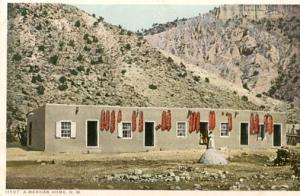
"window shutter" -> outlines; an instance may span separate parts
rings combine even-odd
[[[76,138],[76,122],[71,122],[71,138]]]
[[[118,123],[118,137],[121,138],[122,138],[122,123]]]
[[[61,138],[61,121],[57,121],[56,124],[56,138]]]

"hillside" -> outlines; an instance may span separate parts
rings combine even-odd
[[[207,107],[245,109],[278,109],[278,103],[263,96],[261,99],[247,93],[242,97],[230,90],[230,86],[225,88],[214,83],[214,79],[191,72],[184,63],[173,58],[158,49],[152,48],[144,38],[123,29],[119,26],[114,26],[103,21],[102,17],[97,18],[71,6],[56,4],[8,4],[8,53],[7,110],[8,142],[14,139],[17,133],[24,131],[27,113],[46,103],[87,104],[100,104],[130,106],[159,106],[182,107]]]
[[[298,107],[300,106],[300,97],[299,93],[300,87],[300,60],[299,56],[300,40],[300,5],[293,5],[227,5],[216,8],[206,14],[191,18],[178,20],[164,24],[157,24],[150,29],[144,31],[145,37],[151,45],[181,58],[194,65],[194,69],[202,68],[223,78],[260,96],[263,94],[291,103]]]

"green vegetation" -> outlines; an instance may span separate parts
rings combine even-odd
[[[81,62],[83,58],[83,55],[80,53],[77,58],[77,60]]]
[[[211,82],[210,81],[208,77],[205,77],[205,82],[207,83]]]
[[[52,56],[51,56],[49,60],[49,64],[50,62],[51,64],[56,65],[58,60],[58,56],[56,55]]]
[[[121,71],[121,72],[123,76],[126,72],[126,69],[124,69]]]
[[[17,53],[13,55],[12,59],[15,61],[20,61],[22,57],[21,56],[19,53]]]
[[[78,73],[75,69],[71,69],[70,72],[72,75],[78,75]]]
[[[174,60],[170,57],[168,57],[167,60],[168,63],[172,63],[173,61]]]
[[[42,29],[42,25],[39,23],[36,27],[37,30],[41,30]]]
[[[37,87],[36,88],[37,92],[39,95],[43,95],[45,90],[44,86],[40,85]]]
[[[64,90],[68,89],[68,87],[66,83],[62,83],[64,84],[60,84],[58,87],[58,88],[60,91],[64,91]]]
[[[74,40],[69,40],[69,41],[68,45],[72,47],[73,49],[75,46]]]
[[[67,80],[67,79],[65,76],[61,76],[59,79],[60,84],[61,83],[65,83]]]
[[[262,94],[256,94],[256,97],[261,98],[262,96]]]
[[[104,21],[104,18],[101,16],[98,17],[98,22],[100,22]]]
[[[39,45],[41,46],[38,46],[38,50],[40,51],[44,51],[45,47],[43,45]]]
[[[31,82],[34,83],[39,82],[43,82],[44,81],[41,76],[40,74],[36,75],[33,75],[32,78]]]
[[[199,76],[193,76],[193,79],[197,82],[199,82],[201,77]]]
[[[125,49],[130,50],[131,48],[131,46],[128,42],[125,46]]]
[[[244,101],[248,101],[248,97],[244,95],[240,98]]]
[[[75,23],[75,27],[80,27],[80,21],[78,19]]]
[[[148,86],[149,88],[153,90],[157,89],[157,86],[152,84]]]

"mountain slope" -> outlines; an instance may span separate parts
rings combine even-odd
[[[56,4],[9,4],[8,11],[8,64],[7,111],[8,141],[14,140],[15,135],[25,130],[26,114],[36,108],[46,103],[89,104],[100,104],[130,106],[157,106],[180,107],[207,107],[245,109],[269,109],[273,103],[263,100],[259,103],[254,103],[245,96],[241,100],[241,97],[229,90],[209,82],[209,80],[194,74],[182,63],[173,59],[159,50],[151,47],[145,39],[121,28],[104,22],[102,18],[96,18],[72,6]]]
[[[265,94],[294,104],[300,107],[300,96],[298,92],[300,89],[300,65],[299,51],[300,45],[300,6],[296,5],[290,6],[263,5],[259,6],[249,5],[230,5],[217,8],[206,14],[192,18],[182,20],[178,20],[164,24],[157,24],[152,28],[144,31],[145,37],[151,45],[175,55],[185,60],[194,65],[207,70],[213,73],[217,73],[221,77],[257,94]]]

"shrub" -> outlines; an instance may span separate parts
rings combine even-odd
[[[49,60],[49,63],[53,63],[51,64],[56,65],[58,60],[58,56],[56,55],[52,56],[51,56]]]
[[[153,90],[157,89],[157,86],[152,84],[148,86],[149,88]]]
[[[130,50],[131,48],[131,46],[128,42],[125,46],[125,49]]]
[[[237,95],[237,91],[233,91],[233,94],[236,95]]]
[[[88,48],[86,45],[84,48],[85,51],[90,51],[91,49],[92,48]]]
[[[262,94],[256,94],[256,97],[261,98],[262,96]]]
[[[82,53],[81,55],[80,53],[77,58],[78,61],[82,61],[83,57]]]
[[[98,42],[98,41],[97,37],[93,35],[92,38],[93,43],[94,42]]]
[[[62,83],[64,84],[60,84],[58,87],[59,90],[62,91],[66,90],[68,87],[66,83]]]
[[[120,72],[124,75],[126,72],[126,70],[124,69]]]
[[[205,82],[207,83],[211,82],[210,81],[208,77],[205,77]]]
[[[193,76],[193,79],[197,82],[201,81],[200,80],[200,76]]]
[[[99,24],[98,23],[97,21],[93,23],[94,28],[95,27]]]
[[[102,48],[97,48],[96,51],[96,53],[100,53],[100,54],[104,52],[104,49]]]
[[[39,73],[38,75],[36,75],[32,76],[32,81],[30,82],[35,83],[38,81],[39,82],[43,82],[44,81],[40,75]]]
[[[168,63],[172,63],[173,61],[174,60],[170,57],[168,57],[167,60]]]
[[[42,45],[40,46],[38,46],[38,50],[40,51],[44,51],[45,47]]]
[[[37,92],[39,95],[43,95],[45,90],[44,86],[40,85],[37,87],[36,88]]]
[[[92,44],[92,41],[89,39],[86,40],[87,44]]]
[[[75,23],[76,28],[77,27],[80,27],[80,21],[78,19]]]
[[[80,72],[85,71],[85,70],[84,66],[78,66],[76,69]]]
[[[102,22],[104,19],[101,15],[100,17],[99,15],[98,22]]]
[[[127,31],[127,35],[130,36],[132,35],[132,32],[131,31]]]
[[[141,42],[137,42],[137,46],[140,47],[141,46]]]
[[[41,30],[42,29],[42,25],[39,23],[36,27],[37,30]]]
[[[78,73],[75,69],[71,69],[70,72],[72,75],[78,75]]]
[[[74,40],[69,40],[69,41],[68,45],[72,47],[73,49],[75,46]]]
[[[26,16],[28,12],[29,11],[25,8],[20,8],[19,12],[22,16]]]
[[[95,18],[96,16],[93,12],[92,16]]]
[[[61,83],[65,83],[67,80],[67,79],[65,76],[61,76],[59,79],[60,84]]]
[[[21,56],[19,53],[17,53],[13,55],[12,59],[15,61],[20,61],[22,57]]]
[[[60,41],[59,44],[59,51],[62,51],[64,44],[64,42]]]
[[[240,98],[244,101],[248,101],[248,97],[244,95]]]

